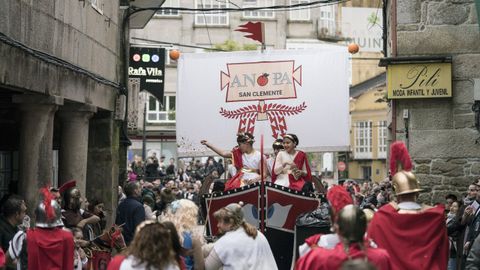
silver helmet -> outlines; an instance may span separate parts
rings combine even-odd
[[[57,201],[55,200],[51,200],[50,204],[54,211],[54,217],[49,219],[47,215],[45,207],[45,203],[42,201],[38,204],[35,210],[36,221],[35,225],[36,227],[45,228],[52,228],[61,226],[65,226],[64,225],[61,219],[61,208]]]

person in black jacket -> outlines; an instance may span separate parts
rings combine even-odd
[[[123,225],[123,229],[122,233],[126,243],[128,246],[133,239],[136,227],[145,220],[145,210],[143,205],[140,201],[142,189],[138,182],[127,182],[124,188],[125,193],[127,197],[122,203],[120,203],[117,209],[117,213],[115,223],[117,225]]]

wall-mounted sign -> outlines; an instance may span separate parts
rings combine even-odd
[[[130,47],[129,70],[128,68],[129,78],[140,78],[140,89],[148,91],[153,95],[161,102],[163,101],[164,87],[165,57],[165,48],[160,48]]]
[[[452,74],[451,63],[418,63],[414,64],[396,64],[388,65],[387,72],[388,98],[391,99],[405,99],[428,98],[443,98],[452,96]]]

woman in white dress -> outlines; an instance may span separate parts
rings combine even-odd
[[[274,169],[272,175],[272,180],[275,184],[287,187],[296,190],[301,191],[304,186],[306,181],[311,181],[311,172],[306,154],[302,151],[296,150],[296,147],[299,143],[298,137],[294,134],[285,134],[283,140],[284,151],[279,152],[276,158]]]
[[[231,158],[234,166],[236,169],[236,174],[225,183],[225,190],[229,190],[237,188],[257,182],[262,179],[261,172],[261,159],[262,161],[261,153],[253,148],[254,136],[249,133],[239,133],[237,136],[237,143],[239,144],[230,151],[225,151],[216,147],[205,140],[202,140],[201,143],[209,148],[219,155],[225,158]],[[265,179],[266,174],[266,162],[264,157],[263,168],[263,179]]]
[[[273,170],[275,166],[275,161],[277,156],[280,151],[284,150],[283,143],[283,139],[279,138],[274,141],[272,145],[273,152],[273,156],[269,157],[267,160],[267,166],[269,174],[269,179],[268,177],[267,181],[271,181],[271,177],[273,174]]]
[[[214,217],[218,221],[217,226],[223,235],[214,243],[213,247],[205,261],[205,269],[210,270],[216,270],[221,268],[225,270],[233,270],[237,269],[248,270],[264,269],[273,270],[278,269],[270,247],[268,242],[264,235],[260,232],[252,225],[244,221],[242,207],[240,204],[232,203],[214,213]]]

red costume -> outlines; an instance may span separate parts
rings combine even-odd
[[[225,184],[225,191],[230,190],[241,187],[241,181],[243,174],[242,170],[243,166],[242,153],[239,147],[234,147],[232,150],[232,156],[233,166],[237,169],[237,173],[228,180]]]
[[[391,259],[394,270],[418,269],[439,270],[447,269],[447,264],[449,252],[449,244],[445,222],[444,207],[440,205],[414,214],[399,214],[395,208],[390,204],[381,208],[375,215],[368,228],[368,237],[372,239],[380,248],[384,248],[392,255]]]
[[[225,191],[233,189],[238,188],[244,185],[246,180],[258,179],[260,175],[261,159],[261,155],[258,151],[253,151],[252,153],[245,156],[245,162],[244,159],[244,155],[241,151],[239,147],[232,148],[232,160],[237,172],[234,176],[225,183]]]
[[[47,270],[73,270],[74,264],[74,245],[73,236],[71,232],[58,228],[45,229],[36,227],[38,228],[28,230],[27,233],[28,269]]]
[[[305,183],[305,181],[311,181],[311,169],[310,169],[308,160],[306,154],[302,151],[297,151],[297,153],[293,161],[297,168],[301,170],[305,166],[307,174],[306,176],[302,176],[296,180],[293,174],[289,174],[289,188],[294,190],[301,191]],[[276,175],[273,169],[272,172],[272,181],[274,184],[277,178],[277,173]]]
[[[378,270],[388,270],[392,269],[389,254],[383,249],[378,249],[366,247],[365,250],[360,249],[359,244],[351,244],[349,248],[349,254],[348,256],[341,242],[332,250],[321,248],[317,248],[311,251],[307,254],[299,259],[296,264],[295,269],[300,270],[336,270],[340,268],[343,262],[347,261],[349,258],[354,259],[363,258],[367,257],[368,261],[377,267]],[[411,269],[421,269],[419,268],[408,268]]]

